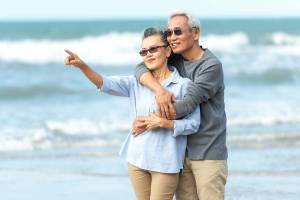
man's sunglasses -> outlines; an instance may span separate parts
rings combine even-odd
[[[181,28],[179,27],[175,27],[173,30],[169,29],[166,30],[165,33],[167,37],[171,37],[173,34],[173,33],[177,36],[183,35],[182,34],[183,32]],[[195,27],[191,27],[191,29],[197,28]]]
[[[157,45],[159,46],[154,46],[147,49],[143,49],[139,51],[139,53],[141,56],[145,56],[149,53],[148,52],[152,53],[156,53],[158,50],[158,48],[165,47],[169,46],[167,45]]]

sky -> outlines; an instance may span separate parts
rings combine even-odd
[[[81,1],[69,0],[0,0],[0,20],[44,20],[53,19],[57,20],[72,19],[93,19],[122,18],[132,18],[136,19],[145,18],[162,18],[166,17],[175,10],[184,10],[192,13],[199,17],[216,18],[239,18],[244,17],[248,18],[259,17],[300,17],[300,0],[241,0],[160,0],[85,0]]]

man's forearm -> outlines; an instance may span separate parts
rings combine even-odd
[[[183,100],[179,100],[177,101],[173,104],[176,111],[176,119],[181,119],[181,118],[186,116],[193,112],[197,106],[198,104],[194,101],[191,99],[187,99]]]
[[[152,72],[145,72],[145,73],[141,75],[140,79],[140,83],[144,85],[150,89],[155,93],[158,94],[164,92],[164,89],[160,83],[155,79],[151,73]]]

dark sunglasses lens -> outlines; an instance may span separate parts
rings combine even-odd
[[[156,53],[159,47],[153,47],[148,50],[150,53]]]
[[[182,30],[179,28],[175,28],[174,30],[174,34],[177,35],[177,36],[182,34]]]
[[[172,31],[171,30],[167,30],[166,33],[166,34],[169,38],[172,34]]]
[[[138,53],[142,56],[146,56],[147,54],[147,50],[142,50]]]

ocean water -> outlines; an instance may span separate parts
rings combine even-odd
[[[0,194],[9,199],[40,199],[37,197],[53,199],[80,199],[89,194],[94,194],[90,199],[134,199],[127,176],[126,163],[118,157],[118,151],[132,124],[128,119],[129,103],[126,98],[108,96],[100,93],[77,69],[62,65],[65,57],[64,48],[72,50],[97,71],[106,75],[124,75],[133,74],[135,65],[142,60],[138,53],[143,29],[152,26],[165,27],[165,20],[107,20],[101,21],[15,22],[0,22],[0,174],[0,189]],[[300,95],[298,91],[300,87],[300,19],[238,19],[234,20],[224,19],[203,19],[201,23],[202,30],[200,43],[215,53],[222,60],[226,86],[225,99],[228,120],[229,176],[226,192],[229,199],[299,199],[300,195],[296,187],[300,182]],[[77,186],[69,186],[71,182],[77,182]]]

